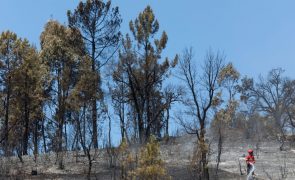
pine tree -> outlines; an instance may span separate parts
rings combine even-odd
[[[96,81],[92,81],[92,89],[96,92],[92,98],[91,105],[92,103],[92,133],[93,147],[98,149],[98,144],[97,135],[98,137],[97,126],[98,113],[97,110],[97,100],[102,100],[103,96],[101,88],[101,75],[100,71],[101,67],[105,65],[114,54],[116,52],[118,43],[120,38],[119,28],[122,20],[121,20],[119,12],[118,7],[112,8],[111,5],[111,1],[106,2],[106,3],[101,0],[88,0],[85,2],[81,1],[73,13],[70,11],[68,11],[68,16],[69,26],[73,29],[79,29],[81,32],[84,41],[86,45],[88,55],[91,59],[91,68],[93,73],[96,73],[99,78],[96,79]]]
[[[1,73],[1,95],[4,100],[2,112],[4,121],[1,137],[3,142],[5,155],[12,155],[12,152],[16,152],[19,156],[28,154],[30,136],[33,135],[34,153],[38,154],[38,144],[39,124],[43,114],[42,110],[44,101],[45,100],[44,89],[47,83],[46,82],[47,69],[40,59],[37,50],[25,39],[18,38],[16,34],[8,31],[2,33],[0,39],[0,45],[1,49],[0,58],[1,65],[0,69]]]
[[[55,136],[56,141],[52,145],[56,145],[55,150],[59,153],[63,151],[63,133],[63,129],[67,119],[71,117],[70,113],[71,113],[69,106],[69,98],[70,94],[74,87],[77,81],[78,67],[78,63],[84,56],[84,43],[80,34],[78,30],[71,29],[64,26],[60,24],[56,21],[49,21],[46,25],[44,30],[41,35],[41,56],[44,61],[49,64],[50,70],[50,74],[52,79],[51,86],[51,96],[52,100],[51,102],[55,107],[55,111],[54,118],[57,124],[57,130]],[[64,167],[63,166],[61,157],[59,164],[60,168]],[[68,145],[66,143],[65,147]]]
[[[21,137],[21,142],[18,144],[22,146],[20,150],[22,155],[28,155],[29,138],[31,134],[33,134],[34,154],[38,154],[38,135],[40,131],[40,123],[42,119],[43,113],[43,107],[45,99],[44,91],[46,87],[48,76],[48,70],[46,65],[42,63],[40,59],[36,49],[30,45],[28,41],[24,40],[21,44],[19,52],[20,66],[12,73],[13,79],[13,83],[12,92],[15,97],[12,102],[13,106],[13,112],[15,120],[11,119],[14,121],[21,120],[19,124],[21,134],[17,137]]]
[[[163,126],[163,113],[168,105],[164,100],[164,94],[162,89],[162,85],[168,74],[170,69],[176,65],[177,61],[177,55],[171,63],[167,58],[163,61],[161,61],[161,55],[166,46],[168,39],[166,32],[164,31],[159,39],[155,38],[159,29],[159,25],[150,6],[149,6],[144,9],[135,20],[130,22],[130,27],[134,40],[127,34],[123,42],[123,48],[119,54],[120,58],[116,70],[113,74],[114,81],[118,84],[123,82],[130,88],[127,96],[136,115],[138,133],[140,142],[144,142],[152,134],[160,134],[160,131]]]
[[[11,131],[18,122],[11,123],[10,118],[12,117],[11,108],[12,108],[11,103],[13,97],[12,94],[12,82],[13,84],[12,75],[13,71],[18,67],[20,62],[19,59],[19,49],[21,45],[21,41],[15,33],[8,31],[1,33],[0,40],[0,69],[1,95],[4,100],[3,103],[3,115],[2,119],[4,119],[3,126],[2,134],[1,138],[3,146],[4,154],[7,156],[12,154],[11,144],[12,142],[10,137],[13,136]]]
[[[144,180],[149,180],[153,179],[154,180],[171,179],[167,174],[167,172],[164,166],[164,162],[161,158],[160,151],[160,146],[158,142],[156,141],[155,137],[151,136],[149,139],[148,143],[141,149],[139,156],[139,160],[138,167],[134,170],[130,172],[129,173],[130,176]]]

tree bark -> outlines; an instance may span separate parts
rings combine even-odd
[[[209,180],[209,172],[207,156],[208,151],[206,142],[205,137],[205,121],[203,120],[204,121],[200,121],[201,129],[200,131],[201,153],[202,170],[203,174],[202,173],[203,179],[208,180]]]
[[[45,132],[45,126],[44,122],[45,124],[45,120],[46,119],[42,118],[42,133],[43,145],[44,153],[47,153],[46,139]]]
[[[97,135],[98,137],[97,128],[97,102],[96,98],[97,92],[97,83],[99,82],[93,82],[93,87],[95,91],[95,93],[92,102],[92,130],[93,132],[92,136],[93,146],[96,150],[98,147],[98,142]],[[92,37],[92,43],[91,41],[92,48],[92,52],[91,56],[92,60],[92,70],[94,73],[98,73],[95,64],[95,59],[96,45],[94,37]]]
[[[27,149],[28,149],[29,132],[29,112],[26,111],[28,111],[27,108],[27,103],[25,103],[25,117],[24,119],[25,123],[24,128],[25,128],[23,136],[23,153],[21,154],[25,155],[28,155]]]
[[[165,136],[168,137],[169,137],[169,121],[170,115],[169,108],[170,108],[169,106],[166,110],[167,112],[166,122],[164,123],[166,123],[166,127],[164,128],[166,128],[165,131]]]
[[[92,134],[93,132],[92,136],[93,146],[96,150],[98,147],[97,131],[97,104],[96,100],[93,100],[92,105],[92,130],[93,131]]]
[[[38,153],[38,122],[36,119],[34,122],[34,135],[33,139],[34,149],[34,155],[37,155]]]
[[[8,156],[9,155],[8,150],[8,139],[9,135],[8,128],[9,114],[10,98],[10,80],[8,80],[8,84],[6,97],[5,112],[4,130],[4,152],[5,156]]]

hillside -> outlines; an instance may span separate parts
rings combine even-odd
[[[255,144],[249,140],[235,138],[236,142],[231,138],[225,141],[220,164],[219,179],[246,179],[246,175],[240,175],[239,160],[246,152],[248,148],[253,148],[256,153],[256,172],[258,179],[295,179],[295,148],[289,148],[285,151],[279,151],[279,144],[274,141],[269,141],[261,142],[258,151],[256,152]],[[66,152],[64,155],[65,166],[63,170],[59,170],[55,160],[57,156],[53,153],[40,155],[35,162],[33,156],[22,156],[23,164],[17,157],[5,158],[1,158],[1,167],[0,171],[2,175],[2,179],[52,179],[86,179],[87,169],[88,168],[87,159],[82,152]],[[168,174],[174,179],[184,180],[193,178],[190,176],[189,165],[193,150],[195,138],[193,135],[185,135],[177,138],[170,138],[170,141],[161,141],[161,157],[164,161],[168,170]],[[93,162],[92,179],[118,179],[119,173],[118,168],[109,166],[109,156],[106,150],[99,150],[95,159]],[[211,142],[211,152],[210,161],[211,179],[216,179],[215,172],[216,146],[216,142]],[[245,173],[245,164],[241,159],[242,172]],[[34,176],[31,175],[32,170],[37,170],[38,175]],[[134,146],[130,149],[134,152],[138,151],[138,147]]]

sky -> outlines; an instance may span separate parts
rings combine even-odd
[[[193,47],[195,52],[197,61],[202,61],[209,47],[214,50],[223,52],[226,56],[226,61],[232,61],[241,74],[256,78],[260,74],[265,75],[270,69],[280,67],[286,70],[285,74],[295,79],[295,71],[292,70],[295,66],[295,1],[291,0],[280,1],[276,0],[200,0],[133,0],[113,0],[113,5],[119,7],[123,21],[121,30],[124,34],[128,32],[128,22],[133,19],[149,4],[152,8],[156,16],[160,23],[160,31],[164,30],[167,32],[169,39],[164,55],[172,58],[176,53],[180,55],[185,47]],[[39,37],[43,29],[46,22],[51,18],[56,19],[62,23],[67,24],[66,10],[73,10],[77,5],[80,0],[28,0],[24,1],[16,0],[0,0],[0,32],[7,30],[15,31],[21,37],[27,39],[38,47],[39,45]]]
[[[112,5],[118,6],[123,20],[121,30],[123,34],[129,32],[128,27],[129,21],[135,19],[139,13],[149,4],[152,8],[156,17],[160,23],[160,31],[166,30],[169,39],[167,47],[163,54],[171,58],[177,54],[181,54],[186,47],[193,47],[195,54],[195,60],[199,62],[203,60],[207,50],[210,48],[214,51],[219,51],[225,54],[226,60],[232,62],[242,76],[245,76],[257,78],[260,74],[265,75],[273,68],[281,67],[286,70],[285,75],[295,79],[295,35],[295,0],[289,0],[280,1],[274,0],[180,0],[113,0]],[[33,44],[39,47],[39,37],[43,29],[46,22],[50,19],[55,19],[59,21],[63,24],[67,24],[67,19],[66,14],[67,10],[73,10],[77,5],[80,0],[0,0],[0,32],[10,30],[16,33],[19,37],[26,38]]]

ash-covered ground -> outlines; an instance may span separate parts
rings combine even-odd
[[[247,179],[245,174],[246,168],[245,162],[243,159],[247,152],[247,148],[253,148],[256,157],[255,172],[258,179],[273,179],[277,180],[282,179],[295,179],[295,147],[291,142],[286,143],[284,152],[279,150],[280,144],[274,140],[264,139],[258,142],[250,139],[245,139],[240,136],[232,134],[225,138],[224,140],[218,174],[215,173],[216,169],[217,142],[213,139],[209,139],[211,151],[209,164],[210,168],[210,179],[232,180],[237,179]],[[26,156],[22,157],[24,163],[21,163],[18,157],[4,158],[1,159],[0,171],[1,175],[0,179],[86,179],[88,167],[87,157],[84,156],[82,152],[64,152],[64,163],[65,165],[63,170],[59,170],[56,161],[56,154],[47,154],[39,155],[35,161],[34,156]],[[196,140],[196,136],[192,135],[182,135],[184,136],[170,138],[168,141],[161,141],[161,157],[164,161],[169,174],[174,179],[184,180],[187,179],[193,179],[189,170],[189,166]],[[119,179],[118,169],[109,166],[109,156],[105,150],[97,150],[97,155],[95,161],[93,161],[92,175],[92,179],[101,179],[105,180],[112,179]],[[36,170],[38,175],[32,176],[31,172]],[[137,149],[135,146],[132,150]]]

